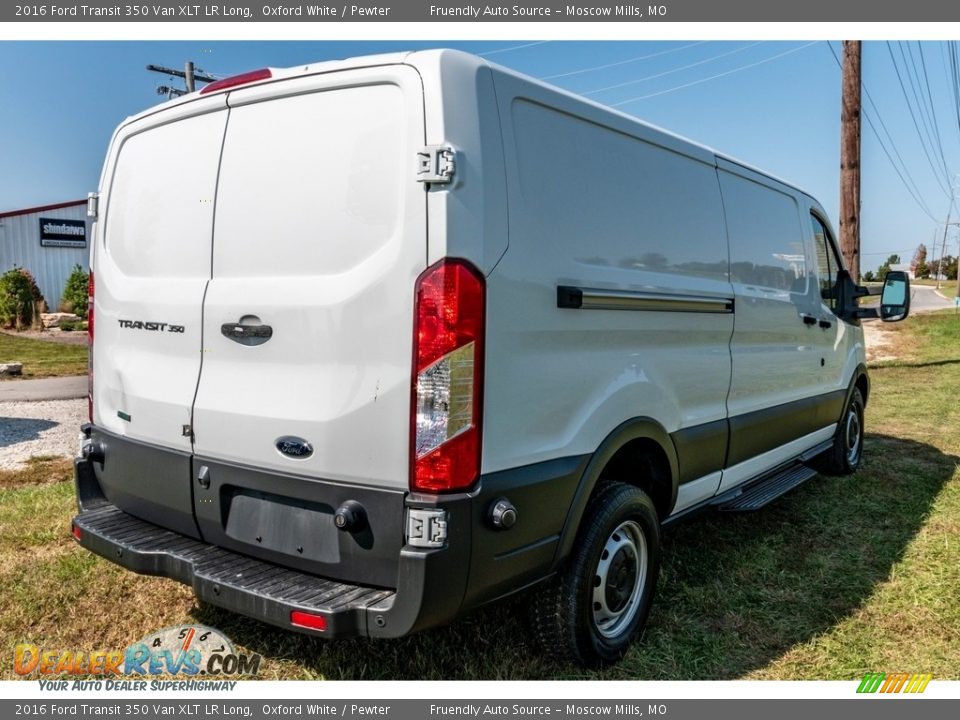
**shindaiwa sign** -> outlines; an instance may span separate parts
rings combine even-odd
[[[67,247],[86,248],[86,223],[82,220],[75,220],[40,218],[40,245],[47,247]]]

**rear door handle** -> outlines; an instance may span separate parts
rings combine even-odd
[[[226,323],[221,326],[221,332],[224,337],[244,345],[251,346],[261,345],[269,340],[272,336],[272,327],[266,324],[248,325],[242,325],[238,323]]]
[[[820,328],[827,329],[831,328],[832,326],[832,322],[828,320],[824,319],[820,319],[818,322]]]
[[[811,315],[805,313],[801,313],[800,316],[805,325],[817,325],[817,318]]]

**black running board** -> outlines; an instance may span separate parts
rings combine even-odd
[[[746,486],[736,488],[715,498],[712,503],[720,512],[752,512],[760,509],[816,475],[817,471],[803,464],[792,464]]]

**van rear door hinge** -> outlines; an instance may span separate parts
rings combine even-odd
[[[420,149],[417,154],[417,182],[440,184],[446,184],[452,182],[456,168],[456,151],[449,146],[435,145],[429,145]]]

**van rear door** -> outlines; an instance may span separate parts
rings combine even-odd
[[[309,546],[300,559],[272,529],[257,533],[231,516],[239,508],[259,507],[252,515],[288,529],[307,516],[316,538],[331,530],[335,497],[324,491],[318,481],[386,489],[396,502],[397,541],[401,541],[402,496],[408,484],[409,422],[414,284],[426,265],[426,192],[415,176],[415,155],[424,143],[423,99],[419,75],[410,67],[393,65],[314,75],[232,91],[229,97],[230,115],[223,150],[217,196],[212,275],[204,305],[203,365],[193,415],[195,471],[210,473],[196,489],[196,515],[205,540],[244,550],[290,552],[295,560],[308,560]],[[329,546],[315,550],[323,572],[336,553]]]
[[[204,289],[210,274],[214,200],[218,164],[227,115],[224,97],[209,97],[181,104],[139,119],[119,129],[105,172],[101,195],[102,233],[98,227],[95,252],[96,317],[93,360],[94,424],[117,437],[109,443],[110,458],[98,473],[106,497],[124,510],[183,533],[196,535],[190,492],[190,417],[200,369],[201,318]]]

